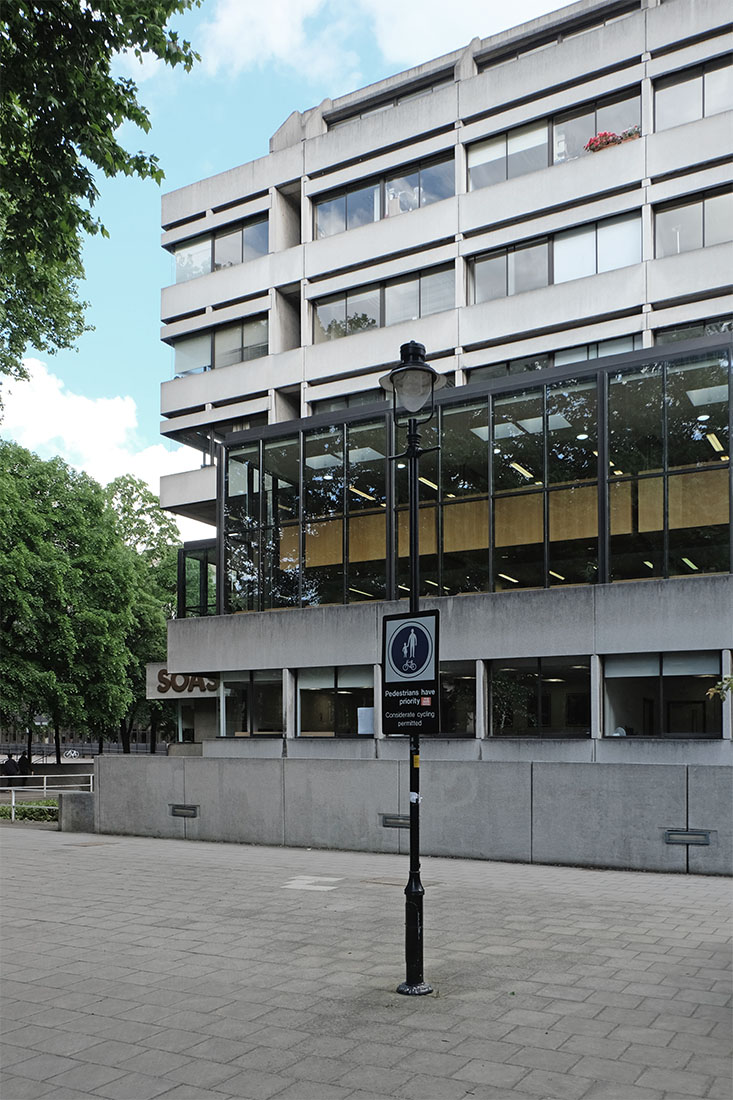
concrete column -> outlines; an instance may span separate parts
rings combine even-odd
[[[383,739],[384,735],[382,725],[382,712],[381,708],[382,692],[382,668],[381,664],[373,664],[373,688],[374,710],[374,735],[375,739]]]
[[[306,184],[308,181],[308,177],[303,177],[301,181],[301,239],[304,244],[312,242],[313,238],[313,210],[312,203],[309,197],[306,193]]]
[[[590,658],[591,717],[591,738],[596,739],[601,738],[602,732],[603,700],[603,681],[601,659],[598,655],[593,654]]]
[[[479,739],[490,737],[488,677],[488,669],[485,661],[478,659],[476,663],[476,703],[475,726],[475,737]]]
[[[297,737],[296,676],[295,671],[291,669],[283,669],[283,712],[285,737],[291,739]]]
[[[459,139],[455,146],[455,194],[457,195],[465,193],[467,188],[467,158],[466,147]],[[460,128],[456,137],[460,138]]]
[[[729,740],[733,740],[733,691],[730,691],[723,702],[722,707],[722,733],[723,739]],[[722,655],[722,674],[724,678],[733,675],[733,652],[730,650],[723,650]]]

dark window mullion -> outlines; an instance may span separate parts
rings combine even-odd
[[[348,589],[349,567],[349,525],[350,515],[348,507],[350,465],[348,451],[348,425],[346,421],[341,426],[342,436],[343,462],[342,503],[342,559],[343,563],[342,574],[342,604],[349,603]]]
[[[542,390],[543,407],[542,411],[543,453],[542,491],[543,497],[543,587],[549,588],[550,535],[549,514],[549,463],[548,459],[549,443],[549,431],[547,407],[548,385],[543,385]]]
[[[487,437],[488,503],[488,513],[487,548],[488,563],[488,592],[494,592],[494,538],[493,534],[494,512],[493,477],[493,450],[494,446],[493,435],[493,397],[489,395],[486,399],[488,414],[488,422],[489,429]]]
[[[601,370],[597,377],[597,436],[598,452],[596,477],[598,488],[597,498],[598,502],[598,579],[600,583],[608,583],[610,579],[609,553],[610,549],[610,510],[607,487],[607,479],[604,468],[608,470],[608,428],[607,424],[608,408],[608,385],[609,375]]]
[[[665,578],[669,577],[669,529],[668,516],[669,494],[668,427],[668,392],[667,388],[668,378],[668,363],[665,363],[663,368],[662,391],[662,437],[663,505],[663,574]]]
[[[305,567],[305,540],[306,512],[304,505],[304,468],[305,432],[301,430],[299,434],[299,466],[298,481],[299,485],[298,500],[299,559],[298,582],[298,606],[303,607],[303,582]]]

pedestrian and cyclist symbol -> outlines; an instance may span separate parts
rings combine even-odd
[[[432,623],[424,623],[417,619],[410,621],[403,621],[392,635],[387,646],[387,658],[390,672],[399,680],[409,679],[423,675],[430,664],[434,651],[433,635],[431,629]]]

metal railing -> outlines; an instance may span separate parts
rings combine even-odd
[[[16,821],[16,807],[29,808],[52,809],[40,803],[27,800],[24,796],[29,792],[43,792],[38,797],[47,798],[49,793],[54,793],[74,791],[87,791],[93,794],[94,786],[94,773],[90,772],[71,775],[62,773],[40,776],[20,776],[8,777],[8,782],[14,785],[0,789],[0,800],[5,804],[5,795],[10,795],[9,802],[11,811],[10,818],[11,822]],[[37,781],[30,785],[23,784],[25,779],[32,779]],[[58,784],[49,781],[61,779],[66,781]]]

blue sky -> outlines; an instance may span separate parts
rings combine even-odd
[[[5,413],[0,435],[12,438],[46,458],[56,454],[103,482],[127,471],[147,480],[156,491],[159,474],[197,466],[198,454],[159,439],[159,385],[172,376],[172,352],[159,341],[160,288],[172,281],[171,257],[160,248],[160,194],[266,154],[270,136],[294,110],[302,110],[459,47],[559,6],[546,0],[518,0],[507,6],[480,0],[420,0],[418,21],[411,5],[397,5],[388,0],[267,0],[204,0],[201,7],[171,22],[203,57],[191,74],[121,57],[117,69],[139,83],[139,99],[150,110],[152,130],[147,134],[127,125],[120,136],[126,148],[156,153],[167,176],[162,186],[130,178],[97,181],[101,195],[95,208],[111,237],[87,240],[84,250],[85,277],[80,296],[89,303],[88,320],[95,328],[79,341],[78,350],[49,355],[28,350],[31,381],[4,387]],[[183,524],[184,536],[196,536]]]

